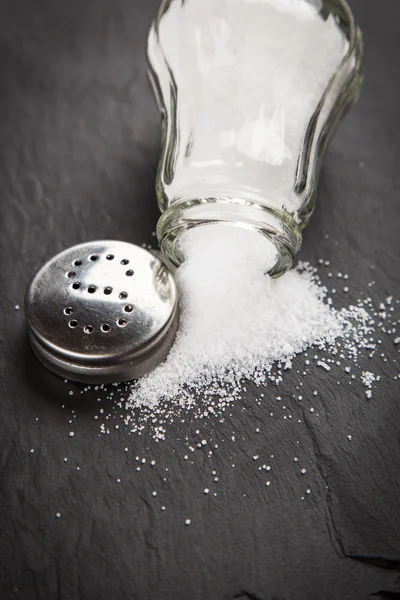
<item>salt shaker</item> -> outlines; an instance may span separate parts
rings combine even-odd
[[[289,269],[301,245],[302,231],[307,224],[315,206],[317,181],[324,152],[330,137],[345,111],[358,97],[362,79],[362,37],[345,0],[184,0],[164,0],[150,30],[148,45],[150,75],[162,118],[162,151],[157,175],[156,188],[161,215],[158,223],[157,234],[163,253],[177,266],[184,260],[179,244],[182,234],[192,227],[222,222],[253,229],[267,237],[277,248],[277,262],[270,271],[271,276],[279,276]]]

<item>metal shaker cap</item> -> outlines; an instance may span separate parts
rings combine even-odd
[[[30,283],[25,300],[25,309],[32,348],[43,364],[60,375],[72,380],[91,383],[107,383],[123,381],[139,377],[151,370],[166,357],[175,337],[178,323],[178,299],[176,285],[172,275],[161,260],[143,248],[121,241],[95,241],[74,246],[55,256],[41,268]]]

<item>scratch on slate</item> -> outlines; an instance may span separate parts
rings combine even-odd
[[[322,478],[326,485],[326,505],[327,517],[328,533],[334,548],[339,556],[344,556],[348,557],[339,534],[336,528],[332,510],[332,500],[328,477],[323,468],[321,454],[318,442],[315,433],[308,423],[306,415],[303,410],[303,420],[310,437],[316,458],[317,467]]]
[[[317,438],[312,428],[307,421],[307,417],[303,410],[303,419],[311,440],[316,458],[317,466],[320,474],[326,485],[326,498],[327,504],[326,508],[328,517],[327,520],[328,529],[330,538],[335,549],[339,555],[368,564],[375,567],[388,570],[396,570],[400,571],[400,562],[391,560],[383,557],[370,557],[350,554],[345,549],[340,536],[337,530],[332,510],[332,503],[331,490],[329,484],[329,478],[324,471],[322,464],[322,458]],[[396,592],[383,592],[386,593],[394,593],[399,595],[385,597],[395,597],[400,599],[400,595]],[[384,598],[381,592],[377,592]]]

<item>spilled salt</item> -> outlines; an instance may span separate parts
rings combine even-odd
[[[219,224],[199,227],[187,233],[182,241],[182,251],[187,259],[177,272],[177,282],[180,294],[180,325],[176,340],[165,362],[133,385],[127,407],[143,406],[152,409],[164,400],[188,408],[200,397],[218,395],[228,400],[240,396],[244,378],[262,384],[269,378],[278,379],[282,376],[270,374],[274,365],[282,369],[290,368],[294,357],[311,346],[323,349],[332,347],[338,338],[345,337],[350,353],[357,353],[353,341],[368,329],[368,314],[363,307],[352,307],[339,311],[325,302],[326,289],[320,285],[311,266],[301,264],[278,279],[273,279],[266,273],[276,262],[276,250],[272,243],[259,233],[240,227]],[[326,361],[317,362],[326,369],[331,370]]]

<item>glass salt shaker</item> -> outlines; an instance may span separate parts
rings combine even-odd
[[[346,109],[358,99],[362,78],[362,35],[345,0],[192,0],[164,0],[150,30],[148,48],[151,78],[162,118],[162,150],[156,181],[156,189],[161,215],[156,230],[163,253],[177,266],[184,260],[179,243],[181,237],[188,229],[212,223],[230,223],[252,229],[267,237],[276,247],[278,260],[270,272],[270,276],[280,276],[290,268],[301,245],[302,231],[308,222],[315,206],[317,181],[324,152],[331,135]]]

